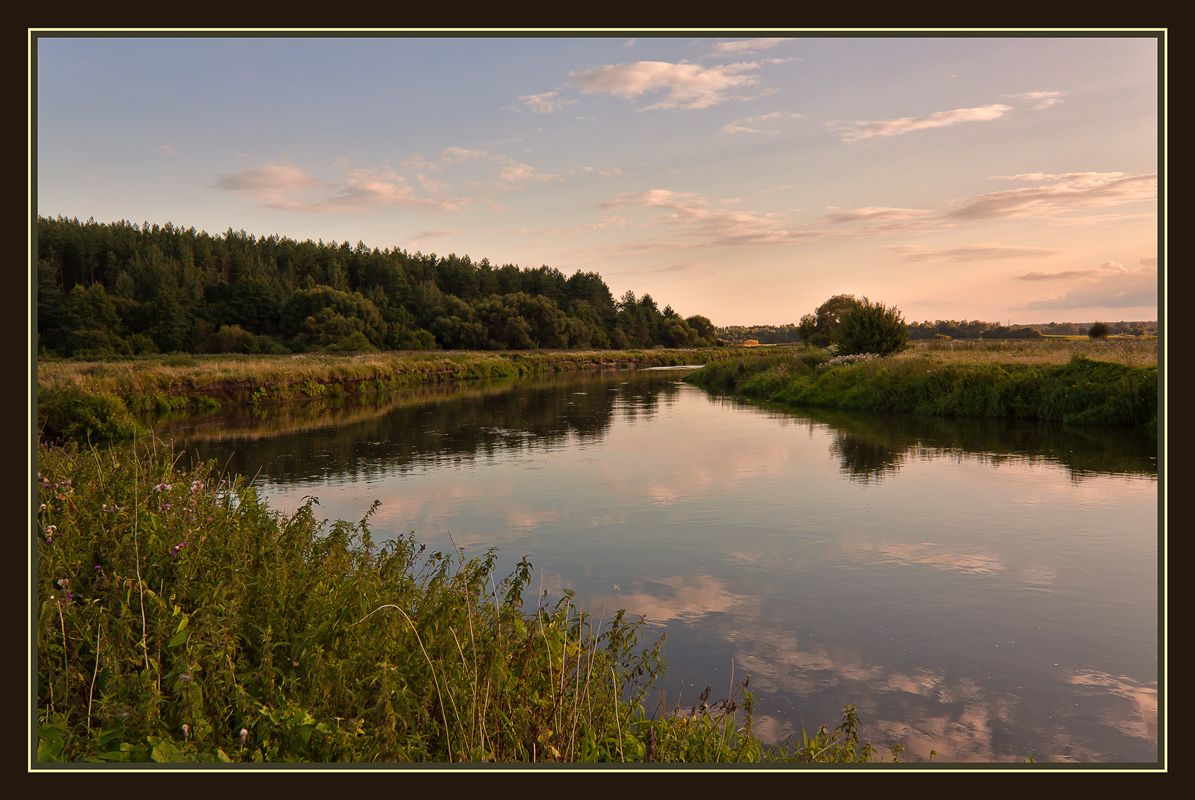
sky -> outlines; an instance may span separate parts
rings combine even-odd
[[[42,216],[175,225],[220,234],[228,230],[471,259],[600,274],[617,299],[629,290],[685,315],[702,314],[719,326],[794,323],[834,294],[852,294],[897,307],[907,321],[965,319],[1017,324],[1158,319],[1159,42],[1153,34],[1100,33],[916,35],[778,32],[771,36],[566,34],[241,34],[55,34],[51,30],[32,40],[34,208]]]

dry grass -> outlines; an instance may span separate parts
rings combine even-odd
[[[649,351],[398,351],[344,355],[339,354],[162,356],[126,361],[100,362],[58,361],[38,362],[38,390],[43,392],[74,388],[90,393],[135,397],[203,395],[227,399],[241,397],[259,387],[282,387],[375,381],[405,385],[434,382],[438,380],[517,376],[522,374],[612,366],[651,366],[680,364],[695,360],[703,363],[715,351],[673,350],[660,348]]]
[[[220,384],[285,385],[319,382],[403,377],[418,383],[438,375],[468,376],[514,354],[446,351],[372,353],[353,355],[308,354],[291,356],[253,356],[237,355],[152,358],[119,362],[52,361],[38,364],[38,389],[59,389],[74,386],[93,392],[110,392],[124,395],[185,394]],[[982,340],[920,341],[895,359],[930,357],[941,363],[1067,363],[1076,353],[1098,361],[1108,361],[1133,366],[1157,366],[1158,346],[1157,338],[1111,337],[1105,340],[1051,338],[1038,340]],[[516,356],[525,360],[545,359],[565,365],[624,359],[630,362],[652,358],[643,352],[635,355],[618,351],[548,352],[527,351]]]
[[[132,390],[153,391],[165,389],[194,388],[218,383],[242,381],[265,382],[298,382],[331,378],[358,378],[401,371],[400,365],[423,372],[450,368],[454,362],[443,354],[403,353],[340,355],[308,354],[289,356],[198,356],[187,358],[150,358],[142,360],[115,362],[50,361],[38,364],[38,385],[47,388],[81,387],[94,391]]]
[[[1001,363],[1060,364],[1067,363],[1075,354],[1097,361],[1105,361],[1131,366],[1157,366],[1158,354],[1158,339],[1151,337],[1110,337],[1105,340],[1059,338],[1032,340],[935,340],[915,342],[912,348],[892,358],[899,359],[921,358],[928,356],[941,363],[985,363],[996,361]]]

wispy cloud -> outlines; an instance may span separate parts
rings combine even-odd
[[[793,41],[793,38],[757,38],[746,40],[719,41],[714,44],[714,50],[719,53],[747,53],[770,49],[785,42]]]
[[[350,169],[340,181],[317,180],[309,176],[301,169],[288,165],[270,165],[265,167],[247,169],[238,173],[219,175],[210,187],[221,191],[243,193],[261,206],[282,210],[316,213],[361,211],[380,206],[397,206],[434,212],[454,211],[468,203],[467,199],[419,197],[404,177],[388,169]]]
[[[171,156],[175,154],[174,149],[168,145],[164,144],[156,147],[157,152],[167,156]]]
[[[1144,262],[1157,259],[1142,259],[1142,265],[1136,269],[1130,269],[1117,262],[1108,261],[1103,263],[1099,268],[1084,270],[1074,270],[1049,273],[1033,272],[1018,276],[1018,279],[1035,281],[1048,280],[1096,279],[1133,274],[1147,274],[1153,272],[1155,268]]]
[[[998,119],[1013,109],[1009,106],[998,103],[985,106],[936,112],[920,117],[910,117],[870,122],[857,122],[848,125],[838,133],[843,141],[854,142],[878,136],[893,136],[921,130],[958,125],[966,122],[989,121]]]
[[[1031,110],[1042,110],[1062,103],[1066,93],[1059,91],[1037,91],[1020,94],[1002,95],[1004,97],[1026,101],[1033,104]]]
[[[1050,273],[1036,272],[1032,272],[1017,276],[1019,280],[1035,281],[1068,280],[1096,277],[1099,273],[1095,270],[1070,270]]]
[[[985,194],[964,202],[960,207],[944,215],[947,219],[964,220],[1037,217],[1059,214],[1079,209],[1097,208],[1155,199],[1157,192],[1157,174],[1127,176],[1122,173],[1080,173],[1048,174],[1034,173],[1015,176],[1007,176],[1000,179],[1045,182],[1041,186],[1021,188]]]
[[[622,174],[622,170],[617,167],[608,167],[600,168],[589,166],[583,166],[577,170],[569,172],[570,175],[597,175],[603,177],[616,177]]]
[[[445,148],[442,152],[441,164],[472,162],[479,162],[490,165],[495,171],[496,177],[505,184],[510,184],[556,180],[561,179],[556,175],[540,173],[533,167],[519,162],[507,155],[452,146]]]
[[[1158,297],[1156,258],[1143,258],[1139,267],[1129,268],[1117,262],[1108,261],[1093,269],[1060,271],[1053,273],[1030,272],[1016,277],[1021,280],[1035,282],[1051,281],[1069,284],[1065,291],[1032,301],[1021,307],[1026,310],[1108,309],[1130,309],[1156,306]]]
[[[1006,216],[1051,216],[1073,209],[1115,205],[1154,197],[1157,176],[1126,176],[1122,173],[1028,173],[1000,178],[1037,181],[1040,186],[966,198],[939,208],[912,208],[867,206],[850,209],[830,208],[823,217],[807,223],[794,222],[790,213],[738,209],[743,198],[711,199],[696,193],[662,189],[620,194],[599,206],[604,209],[639,209],[652,212],[646,217],[627,214],[622,226],[657,232],[635,243],[619,245],[619,249],[645,251],[666,247],[767,246],[839,239],[862,239],[917,231],[923,233],[947,230],[973,222]],[[914,262],[936,261],[970,263],[1058,257],[1060,251],[1050,248],[985,242],[938,248],[921,245],[896,245],[889,248],[897,257]],[[1044,276],[1032,275],[1024,280],[1049,280]],[[1114,214],[1106,214],[1109,220],[1122,218]]]
[[[524,164],[511,161],[500,168],[497,175],[502,181],[510,183],[537,182],[545,181],[560,180],[559,176],[540,173],[532,167]]]
[[[853,209],[832,211],[823,219],[822,223],[838,225],[862,222],[873,224],[900,223],[925,219],[933,215],[933,212],[922,209],[883,207],[861,207]]]
[[[534,113],[550,113],[560,110],[566,106],[580,102],[575,99],[565,99],[560,97],[558,91],[551,91],[538,94],[518,96],[519,103]]]
[[[789,114],[783,114],[778,112],[751,117],[747,117],[727,124],[721,130],[722,134],[754,133],[775,134],[779,131],[775,126],[780,120],[788,118],[800,118],[805,115],[795,113]]]
[[[469,203],[468,199],[450,198],[439,199],[419,196],[405,178],[388,169],[356,169],[351,171],[339,187],[337,192],[324,203],[328,208],[343,207],[354,209],[393,205],[414,209],[437,212],[456,211]]]
[[[483,160],[491,158],[490,154],[484,151],[470,150],[455,146],[445,147],[442,153],[442,160],[446,162],[458,162],[476,160]]]
[[[931,261],[970,262],[1030,258],[1044,258],[1057,255],[1059,251],[1045,248],[1020,247],[995,244],[983,244],[979,245],[968,245],[946,248],[935,248],[908,245],[894,246],[888,248],[905,260],[916,262]]]
[[[602,66],[580,72],[570,73],[569,84],[579,89],[582,94],[608,94],[629,99],[637,98],[647,93],[664,93],[664,98],[638,110],[679,109],[702,109],[730,100],[736,90],[755,85],[758,81],[758,76],[741,74],[758,68],[758,64],[747,62],[706,68],[696,64],[653,61],[642,61],[631,63]]]
[[[264,167],[247,169],[235,174],[220,174],[212,186],[227,191],[271,192],[272,191],[291,191],[299,189],[307,189],[316,186],[319,182],[310,178],[299,168],[282,165],[272,165]]]
[[[732,211],[721,207],[738,201],[733,199],[720,201],[718,207],[712,207],[709,200],[694,193],[657,189],[639,193],[625,193],[600,206],[606,209],[617,209],[629,206],[659,210],[648,222],[675,229],[676,233],[668,239],[675,244],[679,237],[689,246],[740,246],[784,243],[792,238],[792,233],[782,227],[782,222],[776,215],[745,211]],[[640,247],[652,247],[651,243],[645,243]]]

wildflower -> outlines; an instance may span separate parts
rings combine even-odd
[[[181,727],[185,740],[189,739],[190,727],[187,723],[183,723]]]
[[[52,537],[57,531],[56,525],[50,525],[45,528],[45,533],[47,541],[51,541]]]
[[[239,735],[240,745],[242,748],[245,744],[247,739],[248,732],[246,728],[242,728]]]
[[[205,485],[200,481],[195,481],[191,483],[190,490],[192,494],[202,489]]]

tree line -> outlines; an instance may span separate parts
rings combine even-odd
[[[909,341],[942,338],[959,339],[1037,339],[1055,335],[1086,336],[1097,325],[1104,325],[1105,335],[1140,336],[1157,334],[1157,321],[1131,321],[1088,323],[1060,323],[1003,325],[999,323],[974,320],[937,320],[906,323],[906,334]],[[716,328],[716,335],[730,345],[739,345],[752,340],[761,345],[801,342],[824,346],[830,342],[830,313],[839,318],[855,299],[852,295],[837,295],[828,300],[816,311],[802,318],[802,324],[738,326],[725,326]],[[817,335],[819,314],[821,315],[822,336]]]
[[[715,326],[703,315],[683,317],[668,306],[661,310],[651,295],[627,291],[617,301],[599,274],[579,271],[568,277],[553,267],[494,266],[486,259],[474,262],[468,256],[425,254],[357,245],[292,240],[275,235],[259,237],[229,228],[222,236],[172,225],[82,222],[75,218],[39,216],[37,227],[37,351],[43,356],[106,358],[153,353],[286,353],[316,350],[520,349],[541,348],[608,349],[715,346]]]

